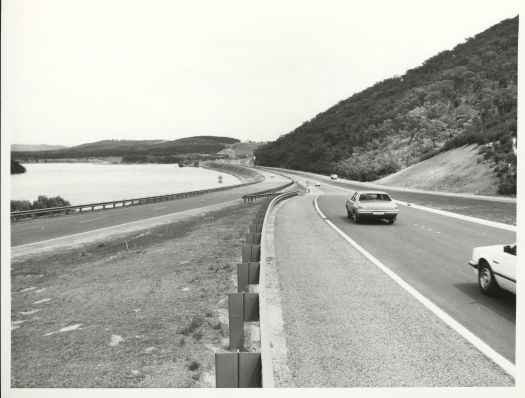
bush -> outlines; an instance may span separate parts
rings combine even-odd
[[[30,202],[26,200],[11,200],[11,212],[16,211],[21,211],[32,210],[32,207]]]
[[[39,195],[37,200],[33,202],[32,207],[33,210],[40,209],[44,209],[48,208],[59,207],[70,206],[70,203],[59,196],[48,198],[47,196],[41,195]]]
[[[498,193],[504,195],[516,195],[517,190],[516,181],[516,176],[514,175],[504,175],[499,185],[498,186]]]

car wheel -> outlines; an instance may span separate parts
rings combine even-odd
[[[354,212],[353,213],[352,217],[354,222],[357,224],[360,222],[359,216]]]
[[[394,224],[394,223],[396,219],[394,218],[392,218],[388,220],[389,225],[390,224]]]
[[[481,291],[484,295],[490,296],[494,294],[497,289],[497,284],[492,271],[490,267],[486,262],[482,261],[479,265],[478,270],[478,281],[479,287]]]
[[[347,208],[347,216],[348,218],[352,218],[352,216],[349,210]]]

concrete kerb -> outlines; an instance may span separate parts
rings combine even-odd
[[[273,207],[279,202],[297,195],[296,191],[295,193],[286,193],[274,198],[269,204],[264,220],[261,236],[260,254],[259,295],[260,336],[261,340],[262,383],[262,387],[274,387],[274,383],[272,363],[272,358],[269,327],[269,319],[266,295],[266,277],[265,279],[267,257],[266,259],[266,251],[265,238],[267,222]]]
[[[297,192],[281,193],[268,202],[262,204],[254,221],[259,222],[263,211],[264,219],[262,225],[257,222],[257,226],[261,225],[261,244],[244,243],[242,247],[242,263],[238,264],[237,272],[238,282],[238,293],[228,294],[229,301],[230,339],[230,349],[238,352],[215,353],[216,373],[216,387],[274,387],[274,383],[270,339],[268,313],[265,291],[265,269],[264,264],[266,260],[264,249],[265,224],[273,206],[282,200],[296,196]],[[250,359],[252,365],[245,367],[242,360],[244,352],[244,322],[255,322],[259,320],[260,336],[260,353],[249,353],[254,357]],[[258,283],[257,293],[247,292],[249,285]],[[242,383],[243,378],[249,380],[246,384]],[[247,243],[250,235],[247,234]]]

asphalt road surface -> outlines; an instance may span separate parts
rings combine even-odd
[[[39,219],[28,221],[23,221],[11,224],[11,246],[14,247],[95,230],[160,216],[240,199],[242,195],[256,192],[276,187],[290,181],[280,176],[272,176],[266,172],[262,172],[267,178],[263,182],[229,190],[199,196],[176,200],[160,202],[136,206],[89,212],[82,214]]]
[[[315,180],[321,182],[323,186],[329,185],[349,189],[379,189],[388,193],[394,198],[401,201],[433,207],[447,211],[457,212],[464,215],[482,218],[498,222],[516,225],[516,199],[505,197],[492,197],[470,194],[462,194],[435,192],[419,190],[411,190],[407,188],[397,188],[368,183],[361,183],[342,179],[332,180],[328,177],[306,172],[285,170],[276,168],[271,169],[288,175],[293,178],[298,176],[308,179],[312,184]]]
[[[347,218],[345,203],[354,191],[350,188],[363,189],[361,185],[352,185],[347,183],[323,184],[318,188],[325,194],[319,198],[318,205],[327,218],[346,234],[417,290],[461,324],[510,361],[515,362],[516,330],[516,295],[504,292],[494,297],[486,297],[479,292],[476,275],[468,264],[473,247],[512,243],[516,241],[516,233],[502,229],[461,220],[400,205],[400,213],[394,225],[389,225],[382,221],[373,221],[356,224]],[[390,195],[395,199],[412,202],[410,193],[391,191]],[[451,202],[468,200],[474,203],[487,201],[448,196],[447,200]],[[515,202],[503,201],[492,204],[515,208]],[[295,172],[289,176],[306,176],[310,178],[311,174]]]
[[[274,374],[277,387],[309,387],[500,386],[513,385],[513,378],[415,298],[345,240],[318,215],[312,203],[317,193],[314,188],[311,194],[292,199],[284,203],[275,216],[275,265],[280,287],[272,292],[279,297],[282,316],[282,333],[276,334],[284,336],[286,357],[275,356],[274,369],[284,370]],[[464,239],[461,231],[471,231],[468,225],[458,225],[453,218],[451,225],[442,217],[429,218],[426,214],[402,211],[397,225],[375,223],[355,225],[345,217],[344,197],[334,188],[322,187],[327,195],[320,198],[319,203],[326,216],[415,287],[442,307],[451,308],[452,314],[494,346],[512,356],[515,311],[513,301],[496,299],[494,303],[478,295],[474,275],[461,253],[454,254],[458,246],[468,245],[476,238]],[[282,338],[271,344],[283,347]],[[439,262],[431,256],[443,258]],[[271,329],[279,328],[279,321]]]
[[[515,348],[516,300],[513,294],[503,294],[489,298],[479,292],[476,276],[468,263],[473,247],[507,243],[513,243],[517,235],[513,232],[451,218],[399,205],[400,213],[395,224],[389,225],[383,221],[373,221],[356,224],[347,218],[345,205],[348,195],[330,194],[319,198],[318,205],[327,218],[346,234],[431,301],[509,360],[515,361]]]

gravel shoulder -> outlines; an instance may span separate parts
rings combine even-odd
[[[514,386],[514,380],[460,336],[446,325],[336,234],[315,212],[312,195],[306,195],[286,202],[278,211],[275,228],[275,254],[287,351],[286,365],[290,370],[292,381],[276,382],[276,386],[317,387],[397,387],[410,386],[423,387]]]

